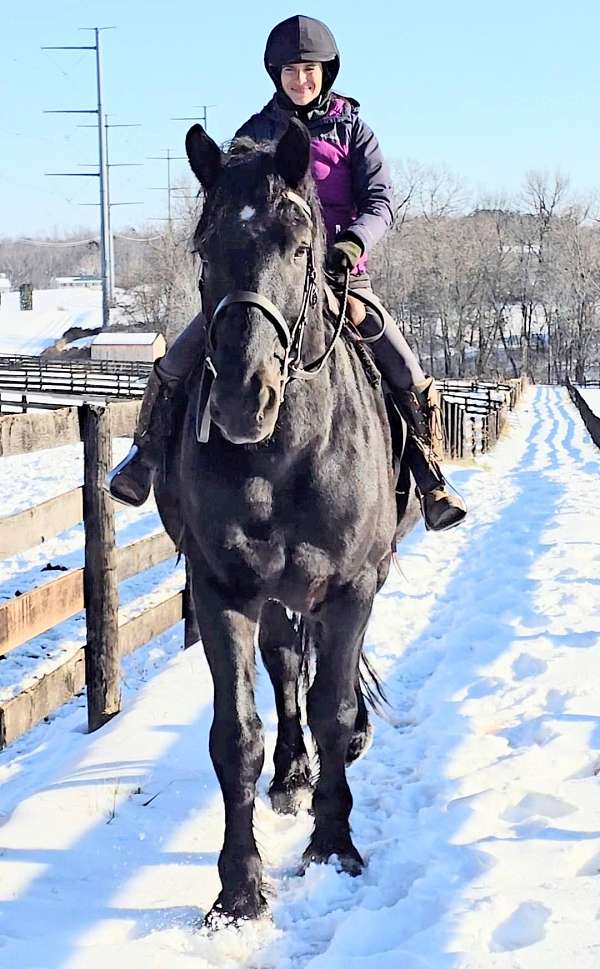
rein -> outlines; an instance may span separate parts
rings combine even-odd
[[[236,290],[224,296],[214,310],[207,328],[207,349],[201,377],[196,422],[196,436],[199,443],[207,443],[210,431],[210,393],[214,380],[218,374],[212,359],[215,348],[213,336],[219,318],[226,309],[233,305],[249,305],[260,309],[276,331],[284,351],[284,357],[281,370],[281,402],[283,402],[286,388],[291,379],[308,380],[318,376],[324,369],[341,334],[345,322],[350,276],[350,271],[346,271],[343,292],[338,316],[331,341],[322,355],[307,365],[301,363],[308,308],[317,306],[316,274],[312,243],[307,249],[307,261],[302,301],[299,313],[291,328],[278,307],[268,298],[257,292],[245,290]],[[287,191],[285,196],[299,207],[312,231],[313,225],[312,211],[306,201],[295,192]]]

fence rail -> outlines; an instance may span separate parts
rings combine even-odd
[[[0,370],[29,370],[33,371],[48,370],[78,371],[85,370],[98,373],[115,374],[120,373],[143,377],[147,376],[152,367],[152,363],[137,361],[92,360],[88,358],[76,359],[59,359],[45,356],[33,355],[9,355],[0,353]]]

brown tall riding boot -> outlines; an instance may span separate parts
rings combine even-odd
[[[148,379],[143,398],[131,449],[126,456],[107,476],[106,485],[112,497],[119,502],[136,507],[142,505],[148,498],[155,473],[161,460],[163,442],[164,408],[170,406],[170,400],[180,380],[165,374],[160,368],[160,362],[156,361]]]
[[[438,393],[433,378],[428,378],[424,383],[414,386],[398,401],[401,411],[407,420],[410,432],[407,447],[407,453],[410,467],[416,482],[424,520],[428,530],[440,531],[453,527],[463,520],[467,512],[466,506],[460,497],[449,493],[439,463],[443,453],[443,431],[440,417]]]

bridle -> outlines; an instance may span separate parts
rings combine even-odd
[[[209,440],[210,422],[210,393],[214,379],[219,376],[212,358],[215,351],[215,334],[217,325],[225,310],[232,305],[248,305],[260,309],[266,318],[274,327],[284,352],[280,374],[280,401],[283,402],[286,388],[291,379],[314,379],[324,370],[344,326],[348,295],[350,273],[346,272],[344,287],[338,316],[331,341],[322,355],[308,364],[301,363],[308,309],[316,307],[318,298],[317,281],[312,243],[307,247],[307,259],[301,307],[295,322],[290,326],[277,306],[268,298],[257,292],[246,290],[235,290],[225,295],[216,306],[207,325],[206,338],[207,349],[201,377],[196,424],[196,437],[201,444]],[[312,233],[313,227],[313,215],[310,207],[303,197],[288,189],[284,195],[300,209]]]

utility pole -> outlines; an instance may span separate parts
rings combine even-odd
[[[170,233],[172,230],[172,223],[171,196],[174,190],[171,181],[171,162],[177,160],[184,160],[186,156],[175,156],[171,155],[171,149],[167,147],[165,156],[148,156],[152,160],[159,160],[167,162],[167,187],[154,187],[150,190],[167,191],[168,207],[168,215],[167,220]]]
[[[103,110],[102,65],[100,39],[101,31],[114,28],[95,28],[81,28],[94,31],[94,45],[62,46],[42,47],[43,50],[94,50],[96,60],[96,73],[97,107],[93,109],[73,109],[44,111],[44,113],[79,114],[96,114],[98,135],[98,171],[86,175],[99,178],[100,236],[101,277],[102,285],[102,326],[107,327],[110,321],[110,289],[109,272],[110,258],[108,238],[107,171],[103,127]],[[53,176],[80,176],[84,173],[46,173]]]
[[[179,121],[193,121],[197,122],[200,120],[205,131],[208,131],[207,114],[209,108],[215,107],[215,105],[202,105],[198,106],[193,106],[193,110],[199,110],[199,116],[189,117],[181,117],[173,118],[170,120]]]

